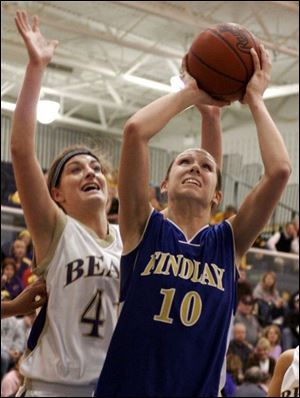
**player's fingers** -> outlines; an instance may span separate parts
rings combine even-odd
[[[254,70],[257,71],[261,69],[260,61],[257,53],[254,48],[252,48],[250,49],[250,53],[251,53],[254,65]]]
[[[35,32],[39,29],[39,21],[40,21],[38,16],[34,15],[36,16],[33,16],[32,30]]]

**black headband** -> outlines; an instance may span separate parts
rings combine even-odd
[[[58,163],[53,174],[53,175],[50,186],[52,187],[56,187],[58,183],[64,166],[68,160],[77,155],[84,154],[90,155],[94,158],[99,162],[99,160],[91,151],[83,149],[76,149],[71,151],[64,155],[60,161]]]

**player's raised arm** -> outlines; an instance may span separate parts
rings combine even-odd
[[[271,64],[268,53],[262,45],[261,50],[261,65],[257,54],[253,49],[251,50],[255,67],[255,72],[247,87],[247,90],[243,102],[249,105],[256,126],[261,156],[264,166],[264,174],[259,182],[252,190],[242,204],[237,215],[232,220],[232,224],[234,231],[237,256],[240,257],[247,251],[271,216],[287,184],[291,171],[291,166],[288,154],[283,140],[278,129],[270,115],[263,100],[263,94],[267,86],[270,79],[271,69]]]
[[[37,16],[34,16],[31,24],[25,11],[17,11],[15,19],[17,28],[24,41],[29,57],[29,61],[27,66],[23,83],[17,102],[15,111],[13,116],[11,138],[11,146],[12,160],[16,183],[24,213],[25,219],[34,241],[38,257],[41,258],[47,250],[55,224],[55,220],[58,209],[50,197],[42,170],[37,159],[35,151],[35,138],[37,105],[40,93],[42,78],[47,65],[53,57],[54,50],[58,43],[57,41],[48,41],[41,33],[39,29],[39,20]]]
[[[149,181],[149,159],[148,144],[152,137],[159,133],[173,117],[188,107],[197,103],[219,106],[223,106],[228,104],[228,102],[215,100],[203,91],[198,89],[196,82],[193,78],[186,73],[184,77],[185,86],[181,91],[166,95],[154,101],[140,110],[129,119],[125,125],[119,172],[120,221],[120,228],[124,245],[124,251],[126,252],[135,247],[143,231],[150,212],[150,206],[148,200],[147,188]]]

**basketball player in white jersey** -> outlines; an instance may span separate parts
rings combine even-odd
[[[299,345],[295,349],[291,349],[286,351],[281,354],[277,361],[273,376],[270,384],[268,393],[268,397],[299,397]]]
[[[17,103],[13,119],[11,142],[12,160],[16,182],[27,226],[33,238],[35,251],[36,273],[45,277],[49,302],[43,307],[32,329],[28,342],[28,349],[19,369],[25,377],[24,384],[17,396],[60,396],[91,396],[105,357],[110,340],[117,318],[117,305],[119,297],[119,262],[122,247],[118,227],[108,224],[106,213],[108,194],[107,183],[104,175],[102,162],[96,154],[87,148],[81,146],[67,149],[59,156],[50,168],[48,174],[48,188],[35,152],[36,107],[38,102],[43,74],[54,53],[57,42],[47,40],[40,34],[38,17],[34,17],[32,25],[29,23],[26,12],[18,12],[15,19],[18,30],[24,41],[29,55],[29,59],[23,84]]]

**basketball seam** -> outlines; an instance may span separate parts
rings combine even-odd
[[[210,69],[211,69],[218,74],[222,75],[223,76],[228,79],[235,81],[242,84],[246,84],[246,82],[242,80],[238,79],[237,79],[226,74],[216,69],[210,65],[208,64],[204,61],[192,50],[191,51],[192,55],[201,63]]]
[[[206,86],[206,85],[201,82],[202,89],[207,92],[209,92],[211,96],[225,96],[235,94],[243,89],[243,87],[230,92],[216,92],[216,91],[211,89],[211,88]]]
[[[232,50],[241,62],[246,71],[247,79],[246,81],[248,81],[249,77],[249,73],[248,69],[243,60],[240,56],[240,55],[231,44],[224,39],[222,35],[220,35],[218,31],[215,31],[211,29],[208,29],[212,34],[216,36],[224,42],[227,46],[228,47]]]

